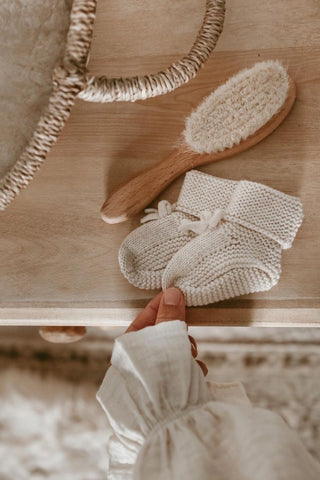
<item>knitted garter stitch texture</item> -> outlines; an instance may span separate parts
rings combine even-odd
[[[177,287],[184,293],[187,305],[192,306],[208,304],[236,296],[270,289],[279,280],[281,271],[281,250],[290,248],[303,218],[302,204],[298,198],[287,195],[264,185],[248,181],[234,181],[217,178],[197,171],[187,172],[178,201],[173,210],[168,202],[165,209],[163,203],[158,211],[148,209],[147,223],[130,234],[122,244],[119,254],[120,268],[129,281],[140,288],[158,288],[160,282],[163,289],[173,286]],[[161,210],[162,218],[158,218]]]
[[[199,217],[201,211],[209,208],[214,209],[225,206],[236,183],[229,180],[217,179],[208,175],[204,175],[197,171],[187,173],[177,203],[171,206],[169,202],[163,201],[159,203],[158,209],[146,209],[147,216],[142,221],[143,225],[130,233],[125,239],[120,247],[118,256],[120,269],[129,282],[139,288],[146,289],[154,289],[161,288],[162,276],[167,265],[176,252],[197,235],[191,231],[181,231],[180,226],[182,221],[187,220],[196,221]]]

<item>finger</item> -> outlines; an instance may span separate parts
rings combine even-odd
[[[190,343],[191,343],[191,349],[193,357],[196,358],[198,354],[197,347],[195,340],[192,336],[188,335]]]
[[[156,319],[156,324],[166,321],[178,320],[185,321],[185,303],[183,295],[178,288],[171,287],[165,290],[161,299]]]
[[[147,305],[144,309],[130,325],[125,332],[126,333],[139,330],[145,327],[149,326],[154,325],[156,319],[159,306],[161,300],[164,293],[160,292],[147,304]]]
[[[200,361],[201,360],[196,360],[203,372],[203,373],[205,377],[208,373],[208,369],[204,362]]]

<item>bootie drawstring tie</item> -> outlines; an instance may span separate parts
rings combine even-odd
[[[169,201],[165,200],[161,200],[158,204],[158,208],[148,208],[143,211],[147,214],[147,215],[140,220],[141,224],[154,220],[158,220],[167,216],[171,214],[174,210],[176,205],[175,203],[171,204]]]
[[[192,221],[185,219],[182,220],[180,226],[180,231],[185,232],[191,231],[197,234],[201,234],[208,230],[211,230],[217,227],[220,222],[224,217],[225,213],[222,208],[217,208],[213,213],[209,211],[202,211],[200,214],[200,218],[196,221]]]

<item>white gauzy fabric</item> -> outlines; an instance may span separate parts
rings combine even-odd
[[[98,399],[104,409],[113,432],[108,447],[109,462],[107,476],[109,480],[296,480],[320,480],[320,466],[308,453],[295,433],[288,428],[282,419],[273,413],[252,406],[241,384],[215,384],[206,382],[201,369],[192,356],[185,323],[177,320],[160,324],[135,332],[127,333],[116,340],[110,367],[97,394]]]

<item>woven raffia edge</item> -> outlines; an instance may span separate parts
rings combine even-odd
[[[97,0],[74,0],[70,16],[70,23],[65,50],[64,57],[60,66],[56,67],[53,73],[53,90],[46,111],[41,117],[31,139],[22,154],[11,169],[0,181],[0,210],[4,210],[19,193],[21,189],[26,187],[42,164],[51,148],[56,141],[68,118],[77,96],[84,100],[96,102],[133,101],[152,97],[170,92],[186,83],[195,76],[214,48],[223,28],[225,9],[225,0],[207,0],[204,21],[196,39],[188,55],[164,70],[153,75],[108,79],[104,77],[89,77],[86,66],[91,44]]]
[[[51,147],[55,143],[69,116],[77,95],[85,87],[86,64],[91,44],[92,34],[96,8],[96,0],[74,0],[70,16],[70,23],[62,65],[56,68],[53,73],[53,90],[46,111],[41,117],[31,139],[23,152],[12,168],[0,181],[0,210],[4,210],[23,188],[27,186],[45,159]]]
[[[130,78],[112,78],[88,76],[86,87],[79,94],[79,98],[87,101],[104,103],[118,101],[133,101],[142,100],[171,92],[194,78],[199,70],[205,62],[214,48],[223,29],[225,10],[225,0],[206,0],[206,11],[202,25],[195,41],[190,51],[187,55],[164,70],[152,75],[138,76]]]

